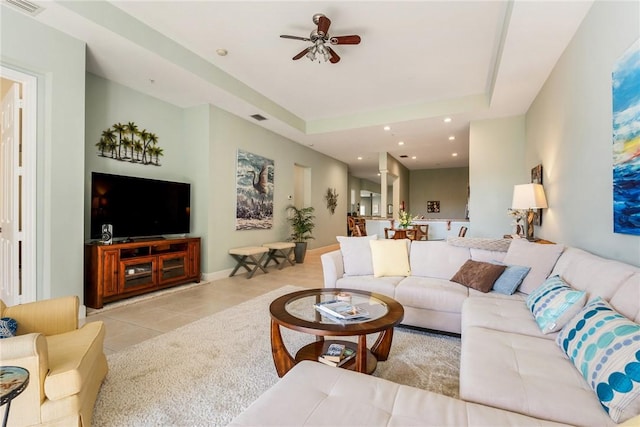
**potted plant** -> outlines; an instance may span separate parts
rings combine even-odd
[[[298,208],[292,205],[291,205],[286,208],[289,213],[288,221],[291,223],[292,231],[289,241],[293,241],[296,245],[294,249],[295,259],[297,263],[303,263],[306,254],[307,244],[307,240],[315,238],[311,235],[312,231],[315,226],[314,222],[315,216],[313,215],[314,209],[313,207]]]

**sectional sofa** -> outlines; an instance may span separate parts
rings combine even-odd
[[[325,286],[375,291],[395,298],[405,306],[404,324],[461,334],[460,400],[313,363],[301,363],[234,421],[233,425],[317,425],[321,424],[366,425],[540,425],[554,424],[605,426],[624,422],[640,424],[640,268],[597,256],[576,248],[532,243],[523,240],[453,239],[447,242],[375,242],[375,237],[340,239],[341,250],[322,255]],[[494,287],[509,275],[511,286],[487,289],[483,282],[489,276],[484,269],[492,270]],[[527,271],[526,275],[507,273],[514,269]]]

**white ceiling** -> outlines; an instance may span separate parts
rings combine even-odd
[[[34,18],[87,42],[87,71],[182,107],[210,103],[348,164],[352,175],[376,181],[379,152],[388,152],[410,170],[468,166],[469,121],[473,120],[516,115],[525,113],[590,7],[593,1],[253,1],[77,1],[67,2],[36,1],[45,9]],[[307,46],[307,42],[279,38],[280,33],[307,37],[313,28],[312,15],[321,12],[331,19],[330,36],[360,34],[362,44],[334,46],[342,60],[336,64],[290,59]],[[258,112],[269,119],[258,123],[248,116]],[[217,56],[216,49],[228,49],[228,56]],[[443,123],[444,116],[454,119],[450,124]],[[384,124],[393,128],[385,133]]]

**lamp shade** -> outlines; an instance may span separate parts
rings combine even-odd
[[[529,184],[515,185],[514,187],[512,205],[512,209],[527,209],[548,208],[543,186],[540,184],[531,183]]]

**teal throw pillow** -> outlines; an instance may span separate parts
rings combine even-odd
[[[566,354],[596,394],[602,405],[614,422],[621,423],[640,414],[640,325],[619,314],[605,301],[598,297],[591,301],[561,330],[556,339],[557,343]]]
[[[580,311],[585,304],[587,296],[585,292],[572,289],[567,283],[558,276],[551,276],[542,285],[529,294],[526,303],[541,331],[546,334],[558,331],[576,314]]]
[[[532,268],[527,266],[509,265],[502,274],[496,281],[493,286],[493,291],[503,294],[510,295],[514,294],[524,279],[531,269]],[[498,262],[492,261],[494,263]]]
[[[0,339],[7,338],[15,336],[17,329],[17,322],[14,318],[5,317],[0,319]]]

